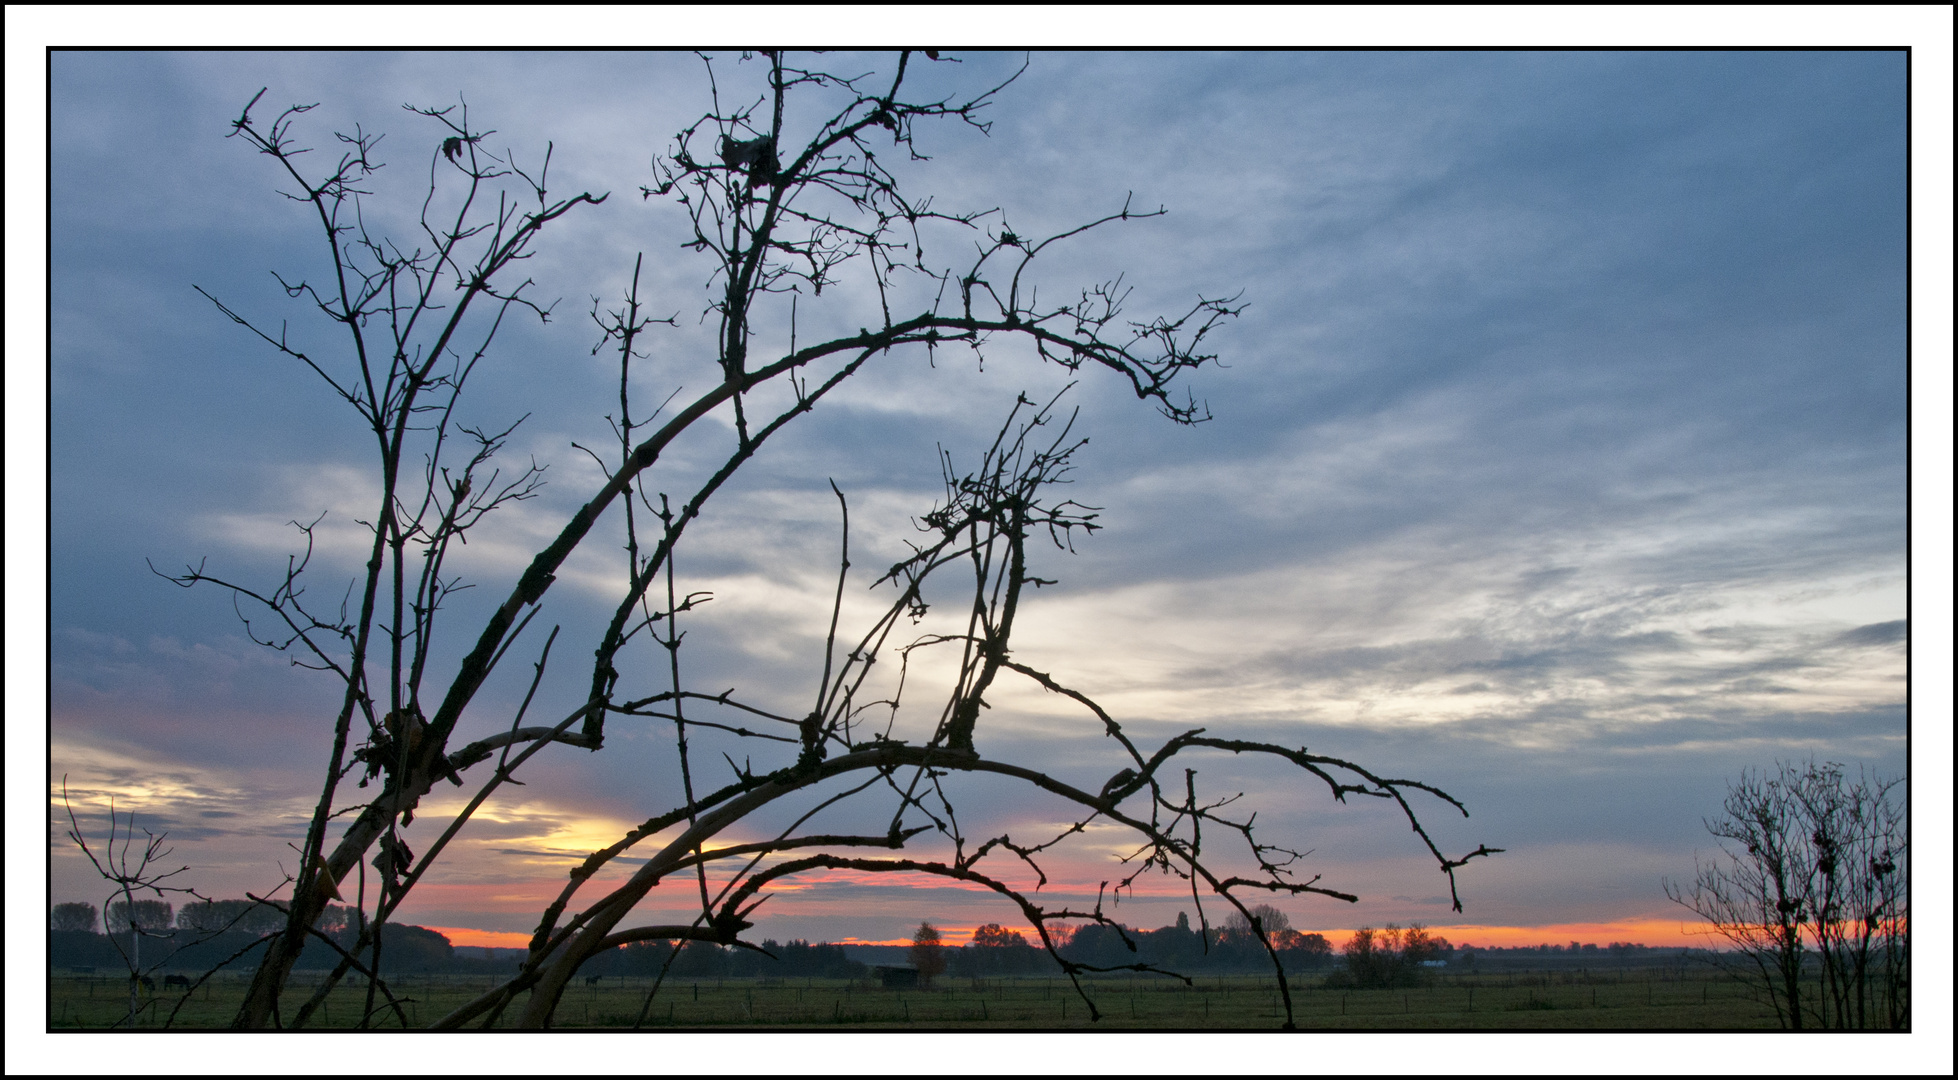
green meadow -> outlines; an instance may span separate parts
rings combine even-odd
[[[1101,1014],[1097,1020],[1066,977],[941,979],[931,988],[888,989],[864,980],[782,979],[668,980],[655,991],[652,978],[607,976],[594,983],[578,982],[566,993],[555,1020],[560,1028],[936,1030],[953,1029],[1050,1030],[1272,1030],[1285,1016],[1274,978],[1198,976],[1191,985],[1160,977],[1113,977],[1083,981]],[[1713,970],[1656,968],[1445,974],[1422,988],[1382,990],[1329,989],[1321,976],[1294,977],[1291,986],[1298,1027],[1310,1030],[1704,1030],[1775,1029],[1775,1016],[1743,986]],[[246,976],[221,974],[186,994],[181,988],[143,994],[137,1027],[203,1029],[224,1027],[244,993]],[[427,975],[390,980],[399,1011],[377,992],[370,1027],[423,1027],[493,985],[483,976]],[[129,1003],[126,982],[114,978],[56,973],[51,979],[49,1025],[54,1030],[97,1030],[126,1025]],[[333,992],[308,1028],[351,1029],[369,1012],[366,986],[345,983]],[[282,1014],[292,1016],[318,986],[301,973],[287,993]],[[506,1022],[520,1013],[520,1005],[505,1011]]]

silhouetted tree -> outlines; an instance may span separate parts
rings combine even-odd
[[[1096,971],[1126,969],[1132,965],[1147,965],[1140,955],[1138,935],[1112,920],[1077,926],[1066,947],[1060,951],[1060,958],[1084,970]]]
[[[1187,970],[1201,965],[1211,956],[1200,936],[1191,928],[1187,912],[1179,912],[1176,923],[1147,934],[1143,943],[1143,951],[1149,962],[1171,970]]]
[[[1023,974],[1052,969],[1044,954],[1036,951],[1018,931],[1008,930],[996,923],[987,923],[975,929],[971,942],[962,949],[956,950],[949,969],[952,974],[976,977]]]
[[[185,904],[177,913],[177,925],[182,929],[205,933],[226,932],[240,932],[259,936],[276,932],[284,926],[284,912],[258,901],[242,899],[226,899]],[[324,929],[337,929],[345,925],[344,909],[332,909],[342,911],[337,926],[329,926],[327,917],[323,915],[320,926]]]
[[[396,923],[387,926],[386,961],[386,970],[398,973],[432,973],[446,970],[451,966],[454,956],[453,946],[447,937],[439,932],[422,927]]]
[[[1279,935],[1290,930],[1291,922],[1288,915],[1270,904],[1257,904],[1242,912],[1231,912],[1225,921],[1224,930],[1226,936],[1255,940],[1261,930],[1265,935]]]
[[[115,901],[110,905],[107,925],[110,933],[123,933],[140,928],[143,932],[166,933],[174,924],[174,914],[171,903],[158,900]]]
[[[97,922],[97,908],[92,904],[81,902],[68,902],[54,905],[51,912],[51,929],[64,932],[94,932]]]
[[[922,922],[914,934],[909,951],[910,958],[919,975],[921,985],[929,987],[934,979],[945,971],[947,963],[939,931],[928,922]]]
[[[1445,960],[1452,951],[1452,946],[1446,938],[1432,935],[1419,923],[1412,923],[1402,936],[1400,943],[1401,955],[1407,963],[1416,964],[1437,960]]]
[[[1908,828],[1898,780],[1863,775],[1849,784],[1840,764],[1781,763],[1775,776],[1750,771],[1729,786],[1722,817],[1705,821],[1709,833],[1728,843],[1711,859],[1697,861],[1692,884],[1664,883],[1668,897],[1704,918],[1733,951],[1712,955],[1770,1002],[1784,1028],[1901,1028],[1909,1026]],[[1814,993],[1808,990],[1809,954],[1814,953],[1821,981]]]
[[[357,914],[351,909],[342,905],[326,905],[317,923],[319,930],[330,935],[338,936],[358,923]],[[269,932],[276,931],[278,927],[273,927]]]
[[[1017,931],[1008,931],[996,923],[988,923],[977,928],[974,933],[971,945],[983,948],[1029,947],[1023,936]]]
[[[1363,987],[1388,984],[1391,977],[1390,950],[1376,947],[1377,932],[1371,926],[1358,929],[1342,948],[1346,979],[1342,982]]]
[[[1332,955],[1331,943],[1320,933],[1302,933],[1290,947],[1285,950],[1289,958],[1288,962],[1300,967],[1313,968],[1322,967],[1329,963]]]
[[[1329,977],[1328,984],[1361,988],[1377,988],[1421,985],[1427,973],[1420,966],[1423,961],[1442,958],[1450,949],[1445,939],[1433,937],[1417,922],[1404,930],[1392,922],[1380,931],[1365,926],[1357,930],[1342,949],[1344,970]]]
[[[641,824],[590,855],[543,911],[518,973],[435,1023],[492,1025],[521,1000],[520,1026],[546,1027],[574,973],[596,955],[641,941],[747,947],[748,916],[776,881],[821,870],[922,875],[984,886],[1014,907],[1066,973],[1152,969],[1100,907],[1043,906],[1005,875],[1040,872],[1041,853],[1095,821],[1127,830],[1140,845],[1118,895],[1144,873],[1164,873],[1248,918],[1245,898],[1265,893],[1357,899],[1301,873],[1302,848],[1266,842],[1231,792],[1200,791],[1191,757],[1251,754],[1299,768],[1341,802],[1353,794],[1392,801],[1453,884],[1455,868],[1496,848],[1444,856],[1407,800],[1416,791],[1463,809],[1443,791],[1301,749],[1190,730],[1153,744],[1135,737],[1089,696],[1014,658],[1011,642],[1025,589],[1053,583],[1035,572],[1042,538],[1062,551],[1100,527],[1095,509],[1056,495],[1084,442],[1059,398],[1018,400],[977,455],[941,451],[943,500],[920,516],[911,554],[878,576],[887,606],[854,630],[841,622],[850,565],[848,500],[836,489],[841,535],[837,593],[813,686],[794,704],[690,687],[681,675],[682,621],[711,598],[677,585],[673,554],[710,499],[781,431],[874,361],[902,353],[940,364],[954,349],[981,361],[1007,341],[1071,372],[1100,370],[1176,424],[1208,418],[1178,380],[1215,360],[1206,339],[1241,309],[1234,298],[1200,298],[1178,314],[1129,318],[1120,278],[1064,292],[1035,289],[1046,256],[1096,230],[1161,215],[1125,202],[1094,221],[1040,235],[1017,233],[999,211],[952,212],[903,191],[888,162],[926,160],[914,140],[933,121],[975,126],[1004,83],[970,95],[918,96],[909,51],[882,73],[836,74],[764,51],[740,94],[724,96],[721,71],[706,61],[711,110],[677,135],[641,194],[679,209],[678,246],[701,257],[714,352],[691,396],[642,390],[654,319],[640,290],[642,256],[617,306],[591,312],[618,367],[618,398],[606,415],[617,443],[585,448],[605,476],[502,590],[491,614],[447,649],[446,601],[464,585],[447,566],[452,550],[543,484],[541,464],[498,465],[518,422],[468,420],[462,398],[507,317],[548,315],[521,266],[562,218],[607,196],[547,194],[548,151],[523,167],[459,107],[411,109],[430,129],[417,241],[383,236],[361,203],[378,168],[375,133],[343,134],[339,158],[314,169],[294,131],[312,105],[255,117],[262,90],[232,123],[233,135],[262,155],[322,229],[318,273],[280,282],[345,336],[343,351],[300,351],[278,322],[212,301],[270,348],[317,373],[373,439],[377,491],[363,569],[341,611],[319,608],[302,585],[319,521],[299,527],[302,550],[267,588],[232,582],[193,565],[171,580],[230,589],[256,639],[339,681],[330,749],[278,934],[265,951],[235,1026],[303,1025],[347,971],[379,971],[386,924],[473,815],[542,750],[560,745],[598,752],[617,723],[669,725],[679,775]],[[577,696],[553,700],[544,678],[561,625],[534,642],[528,692],[512,714],[478,718],[471,705],[581,546],[619,551],[622,561],[610,619],[583,632]],[[1087,782],[980,753],[980,720],[999,681],[1020,680],[1073,702],[1110,741],[1116,757]],[[1013,782],[1066,806],[1071,819],[1049,840],[967,833],[943,778],[961,772]],[[323,909],[363,861],[378,873],[371,895],[360,878],[356,939],[303,1006],[276,1018],[280,993]],[[889,827],[862,835],[807,832],[810,808],[783,832],[757,816],[808,801],[862,804]],[[405,836],[433,785],[473,774],[471,795],[426,841]],[[628,927],[623,922],[661,882],[699,894],[689,923]],[[1087,962],[1062,949],[1068,924],[1113,929],[1123,951]],[[927,653],[952,654],[951,674],[923,709],[911,708]],[[964,574],[955,616],[901,635],[932,615],[927,587]],[[622,881],[607,866],[642,842],[651,850]],[[765,838],[727,844],[724,834],[760,829]],[[969,251],[957,262],[929,261],[931,251]],[[668,950],[662,974],[696,954]]]
[[[246,907],[251,906],[249,901],[221,900],[189,902],[181,906],[176,913],[177,926],[181,929],[196,932],[217,932],[229,928]]]

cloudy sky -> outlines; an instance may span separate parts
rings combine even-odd
[[[1022,615],[1015,655],[1094,697],[1147,742],[1196,726],[1307,747],[1449,790],[1474,816],[1419,806],[1444,849],[1506,848],[1460,871],[1464,914],[1407,828],[1375,807],[1338,805],[1294,776],[1210,757],[1198,765],[1212,793],[1243,792],[1270,838],[1311,850],[1310,869],[1362,900],[1284,903],[1302,930],[1422,920],[1459,942],[1686,941],[1660,880],[1690,875],[1729,778],[1806,756],[1903,774],[1907,747],[1908,70],[1902,53],[1362,53],[1037,55],[989,111],[992,132],[921,126],[908,190],[1034,236],[1135,204],[1169,213],[1081,237],[1039,279],[1057,295],[1122,274],[1137,318],[1240,292],[1246,311],[1214,338],[1223,363],[1188,382],[1215,419],[1181,429],[1092,371],[1069,393],[1088,437],[1069,496],[1101,509],[1102,533],[1038,563],[1047,587]],[[329,743],[334,685],[249,642],[226,594],[172,587],[145,562],[268,584],[296,544],[289,522],[327,513],[312,570],[315,596],[337,596],[355,573],[377,486],[357,421],[316,380],[224,318],[192,285],[323,350],[336,343],[270,276],[319,276],[319,239],[267,160],[224,134],[244,104],[320,103],[293,131],[326,158],[334,131],[386,132],[368,220],[398,231],[412,224],[441,132],[401,106],[457,104],[526,162],[551,145],[553,193],[612,192],[544,238],[526,272],[556,317],[507,326],[469,400],[474,420],[521,426],[504,458],[549,465],[547,488],[472,540],[451,633],[505,593],[530,554],[597,485],[598,470],[571,444],[606,445],[617,361],[593,354],[592,297],[614,302],[642,251],[654,313],[681,317],[649,344],[642,397],[703,388],[702,260],[681,249],[680,215],[638,195],[653,156],[709,105],[701,61],[672,54],[65,53],[51,64],[49,774],[99,830],[110,798],[171,839],[207,893],[271,888],[302,834]],[[1055,394],[1068,377],[1003,344],[981,369],[964,356],[889,356],[775,443],[715,500],[678,559],[680,587],[715,594],[686,624],[689,683],[798,713],[820,668],[839,534],[831,479],[850,497],[853,562],[888,566],[938,492],[937,448],[971,463],[1019,393]],[[401,916],[485,944],[528,929],[575,859],[676,800],[668,732],[622,732],[605,753],[547,752],[517,794],[493,804]],[[927,918],[958,930],[1014,915],[981,893],[834,877],[771,900],[757,934],[887,941]],[[997,693],[978,744],[987,757],[1035,760],[1086,786],[1119,767],[1089,717],[1028,686]],[[623,557],[599,544],[552,591],[543,620],[563,624],[562,656],[589,656]],[[1028,838],[1057,824],[1060,808],[976,783],[961,794],[974,831]],[[1124,848],[1095,833],[1055,856],[1045,896],[1091,900]],[[923,72],[922,87],[972,93],[1012,75],[1021,54],[973,54]],[[100,886],[49,818],[53,900],[99,900]],[[1153,928],[1190,905],[1173,880],[1144,879],[1115,915]],[[867,294],[846,287],[799,311],[803,334],[858,327]],[[505,726],[524,685],[510,674],[479,698],[475,728]],[[730,100],[756,94],[755,65],[714,62]],[[706,441],[674,455],[674,493],[709,460]],[[655,893],[636,922],[685,915],[688,895]],[[859,573],[843,616],[861,618],[879,602]],[[544,684],[553,709],[580,696],[570,672]],[[833,70],[888,70],[889,58],[836,55]]]

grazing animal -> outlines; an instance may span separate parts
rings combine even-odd
[[[596,986],[600,983],[602,976],[594,975],[586,978],[585,981],[586,985],[591,986]]]
[[[164,987],[182,987],[188,990],[191,986],[191,981],[188,977],[180,975],[166,975],[164,979]]]
[[[155,982],[150,976],[131,976],[129,981],[139,983],[145,991],[154,991],[155,987]]]

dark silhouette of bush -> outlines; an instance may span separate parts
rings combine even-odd
[[[1100,968],[1127,966],[1144,961],[1139,951],[1140,941],[1133,950],[1124,939],[1125,928],[1119,929],[1113,925],[1090,924],[1076,928],[1067,945],[1059,951],[1063,957],[1073,962]],[[1128,931],[1129,941],[1135,941],[1138,935]]]
[[[1432,937],[1418,922],[1404,931],[1392,922],[1380,931],[1367,927],[1360,928],[1342,949],[1344,968],[1328,977],[1326,985],[1336,987],[1369,988],[1409,987],[1425,984],[1429,972],[1421,966],[1426,961],[1444,958],[1453,950],[1445,938]]]
[[[849,959],[841,945],[829,943],[813,944],[805,940],[793,939],[785,944],[766,938],[761,945],[762,953],[738,949],[727,949],[729,974],[733,977],[775,977],[851,979],[863,977],[867,971],[866,965]]]
[[[995,922],[978,927],[970,944],[951,953],[948,970],[951,975],[976,978],[1044,973],[1054,971],[1056,966],[1043,950],[1036,950],[1020,932],[1006,930]]]
[[[414,925],[390,923],[382,929],[380,974],[424,974],[448,972],[456,969],[456,955],[452,943],[440,932]],[[341,954],[317,938],[310,940],[294,967],[307,970],[332,969],[341,961]],[[344,926],[332,935],[344,949],[350,947],[358,938],[358,927]],[[234,932],[213,940],[213,945],[241,939],[247,943],[260,937],[259,932],[243,933]]]
[[[1188,967],[1194,969],[1203,965],[1208,958],[1202,938],[1190,926],[1187,913],[1179,912],[1177,923],[1142,935],[1141,950],[1150,963],[1176,970]]]
[[[922,922],[914,935],[910,951],[913,966],[918,970],[921,984],[928,988],[935,977],[946,972],[947,960],[939,931],[928,922]]]
[[[1291,935],[1279,949],[1281,957],[1288,971],[1321,968],[1331,964],[1333,951],[1330,943],[1322,934],[1291,931]]]
[[[451,967],[454,955],[453,945],[446,936],[436,931],[413,925],[389,924],[383,928],[382,939],[381,969],[383,973],[432,973],[446,971]]]

